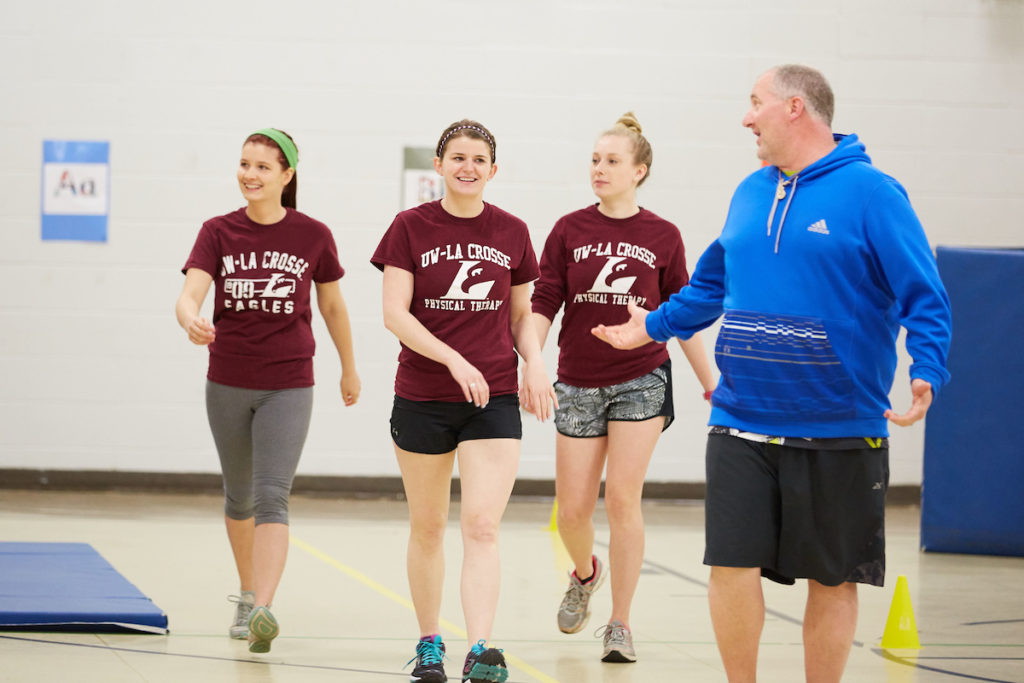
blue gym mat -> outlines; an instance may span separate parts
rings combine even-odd
[[[1021,340],[1024,335],[1024,300],[1021,296],[1021,284],[1024,280],[1024,249],[966,249],[937,247],[938,268],[952,305],[954,331],[947,366],[952,378],[929,409],[925,429],[920,540],[923,550],[938,552],[1024,556],[1024,496],[1021,492],[1024,472],[1019,436],[1021,412],[1020,386],[1024,371]]]
[[[167,618],[163,611],[118,572],[88,543],[28,543],[0,542],[0,630],[28,630],[106,632],[127,630],[161,634],[167,634]]]

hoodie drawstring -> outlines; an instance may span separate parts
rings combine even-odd
[[[795,192],[799,176],[795,175],[790,178],[783,180],[780,173],[779,182],[776,190],[772,207],[767,222],[767,231],[766,236],[770,237],[773,219],[780,199],[785,196],[785,188],[787,184],[792,183],[791,189],[783,210],[774,246],[774,253],[778,253],[779,245],[785,219],[791,202]]]

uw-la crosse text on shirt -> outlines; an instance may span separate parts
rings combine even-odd
[[[370,260],[381,271],[386,266],[398,267],[414,274],[414,289],[410,309],[414,317],[436,337],[457,351],[484,375],[492,396],[516,393],[518,389],[517,362],[510,326],[510,287],[532,281],[540,274],[525,222],[486,202],[482,214],[473,218],[459,218],[446,213],[438,200],[398,213]],[[402,344],[395,384],[396,395],[409,400],[466,401],[463,393],[445,366],[415,352]]]
[[[591,329],[598,324],[615,325],[629,320],[627,305],[631,300],[642,308],[653,310],[688,283],[683,243],[678,227],[645,209],[628,218],[616,219],[600,214],[596,204],[560,218],[547,238],[540,262],[541,273],[532,297],[532,310],[553,320],[560,308],[565,307],[558,338],[560,348],[557,374],[559,381],[573,386],[598,387],[626,382],[649,373],[669,359],[665,344],[653,342],[633,350],[617,350],[591,334]]]
[[[295,210],[287,209],[286,217],[276,224],[264,225],[252,222],[242,208],[228,214],[210,219],[204,223],[182,272],[197,267],[213,276],[215,341],[209,346],[210,357],[208,379],[217,383],[236,387],[267,390],[308,387],[314,384],[312,359],[315,347],[311,324],[310,292],[312,283],[334,282],[344,275],[332,234],[326,225]]]

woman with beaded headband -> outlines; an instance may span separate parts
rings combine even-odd
[[[560,631],[573,634],[583,629],[590,615],[589,599],[610,572],[612,588],[612,611],[608,623],[599,630],[604,639],[603,662],[635,662],[636,656],[629,624],[630,609],[643,561],[644,535],[641,505],[644,478],[659,435],[673,420],[670,359],[665,344],[651,344],[632,351],[618,351],[591,335],[591,328],[607,320],[628,320],[627,303],[633,301],[647,309],[655,308],[689,282],[679,228],[637,204],[637,189],[648,177],[652,161],[651,147],[631,111],[595,142],[589,176],[598,203],[560,218],[549,235],[540,261],[541,274],[532,297],[533,316],[542,346],[558,311],[564,306],[559,336],[556,426],[556,488],[558,531],[576,567],[556,616]],[[609,573],[594,554],[593,515],[606,465],[605,504],[610,528]],[[696,336],[680,344],[708,399],[715,385],[701,340]]]
[[[464,553],[461,576],[461,595],[470,647],[463,666],[463,681],[505,681],[508,673],[501,651],[487,646],[497,607],[500,578],[498,528],[516,477],[522,433],[519,404],[542,421],[551,415],[553,397],[531,319],[528,288],[539,272],[527,228],[521,220],[483,200],[484,187],[496,174],[494,136],[480,123],[464,119],[449,126],[440,136],[434,166],[446,185],[444,198],[398,213],[370,261],[383,272],[383,313],[385,325],[401,342],[390,429],[411,513],[407,569],[420,632],[411,680],[426,683],[447,681],[443,664],[446,648],[440,636],[439,618],[444,570],[443,538],[448,514],[453,465],[458,458],[461,488],[461,524]],[[516,350],[523,359],[522,386],[518,387]]]
[[[248,640],[251,652],[267,652],[280,627],[269,609],[284,570],[289,540],[288,521],[289,492],[310,423],[312,404],[314,338],[311,326],[311,290],[315,284],[317,305],[341,361],[341,396],[346,407],[357,403],[361,385],[355,366],[350,321],[338,282],[344,273],[328,226],[296,210],[296,146],[289,134],[268,127],[245,138],[236,176],[247,205],[204,223],[184,267],[185,283],[176,306],[177,319],[193,344],[209,347],[206,399],[208,419],[221,463],[225,496],[225,523],[240,582],[240,595],[228,598],[237,604],[229,636]],[[212,321],[199,312],[212,284],[214,293]]]

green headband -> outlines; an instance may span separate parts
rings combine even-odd
[[[285,134],[281,131],[273,128],[265,128],[257,131],[251,135],[262,135],[267,137],[276,142],[283,153],[291,168],[296,168],[298,155],[296,146],[292,140]]]

